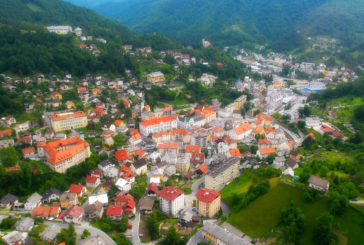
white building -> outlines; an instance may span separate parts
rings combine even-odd
[[[140,122],[140,133],[145,136],[147,136],[150,134],[156,133],[164,131],[169,131],[177,128],[177,120],[174,118],[170,116],[166,116],[164,117],[156,118]]]
[[[172,186],[167,186],[162,189],[159,194],[160,196],[160,206],[163,213],[176,217],[179,211],[183,209],[184,207],[184,192]]]
[[[72,27],[70,26],[48,26],[47,29],[49,32],[53,32],[59,34],[69,34],[67,33],[72,32]]]

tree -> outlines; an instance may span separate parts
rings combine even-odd
[[[329,208],[330,212],[334,215],[338,215],[342,214],[349,205],[349,202],[346,196],[341,194],[336,191],[331,191],[329,194]]]
[[[149,217],[148,216],[147,223],[147,229],[148,229],[152,240],[154,240],[158,239],[160,235],[159,232],[159,224],[156,215],[155,211],[154,213],[153,211]]]
[[[297,123],[298,128],[301,130],[303,130],[306,126],[306,125],[305,121],[299,120]]]
[[[161,245],[181,245],[185,244],[183,240],[180,235],[176,232],[176,230],[174,226],[171,226],[168,231],[166,238],[161,242]]]
[[[326,213],[317,218],[315,227],[314,227],[312,239],[315,244],[322,245],[329,245],[334,238],[335,240],[335,236],[332,232],[333,218],[330,214]]]
[[[90,232],[86,229],[85,228],[81,236],[81,239],[83,239],[87,238],[90,234]]]
[[[68,229],[62,229],[57,235],[57,242],[62,243],[60,242],[64,242],[68,245],[76,245],[76,234],[75,229],[72,223],[70,223]]]
[[[282,210],[281,214],[279,218],[279,226],[282,227],[282,230],[284,234],[285,239],[290,242],[297,242],[299,238],[299,236],[303,233],[305,224],[304,219],[304,214],[299,208],[295,207],[293,203],[291,203],[289,207]]]
[[[304,108],[299,110],[299,114],[300,118],[309,117],[311,114],[311,108],[310,110],[309,106],[305,105]]]
[[[18,155],[14,147],[10,146],[10,147],[0,149],[0,159],[4,167],[10,167],[15,166],[18,162],[19,160]]]

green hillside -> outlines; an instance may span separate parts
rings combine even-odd
[[[244,46],[253,46],[257,44],[269,44],[274,48],[280,50],[292,49],[304,44],[302,36],[309,35],[328,35],[350,43],[358,41],[358,37],[364,38],[361,34],[364,29],[364,2],[357,0],[350,1],[336,0],[261,0],[257,1],[245,0],[229,0],[225,1],[209,0],[183,0],[179,1],[167,0],[105,0],[99,1],[99,5],[92,4],[88,1],[80,0],[66,0],[74,3],[90,7],[105,15],[117,19],[131,28],[139,32],[159,32],[178,40],[193,43],[199,42],[203,38],[210,40],[216,45],[231,45],[238,44]]]

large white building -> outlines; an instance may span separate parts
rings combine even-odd
[[[59,34],[69,34],[67,33],[72,32],[72,27],[70,26],[48,26],[47,29],[49,32],[53,32]]]
[[[55,114],[51,116],[51,125],[54,131],[57,132],[68,130],[81,128],[86,127],[88,123],[86,114],[82,111],[77,111],[75,112],[70,112]]]
[[[160,206],[163,213],[176,217],[179,211],[183,209],[184,207],[184,192],[181,190],[175,187],[171,186],[167,186],[162,189],[159,194],[160,196]]]
[[[163,116],[165,117],[156,118],[140,122],[139,129],[140,127],[140,133],[145,136],[147,136],[150,134],[156,133],[164,131],[169,131],[173,129],[177,129],[177,120],[174,118],[170,116]]]
[[[86,158],[90,157],[90,148],[88,143],[82,139],[77,135],[73,137],[66,139],[54,141],[46,144],[45,145],[41,144],[38,145],[38,154],[46,156],[47,160],[46,164],[53,170],[57,172],[64,173],[68,168],[78,164],[86,160]]]

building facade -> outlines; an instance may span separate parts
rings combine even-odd
[[[211,165],[209,170],[205,176],[205,187],[212,190],[218,191],[222,189],[225,185],[229,183],[234,179],[239,176],[240,172],[239,173],[240,158],[238,157],[232,157],[224,161],[222,161]]]
[[[197,204],[197,212],[203,216],[211,218],[216,215],[219,211],[220,210],[221,198],[220,194],[216,191],[205,188],[201,188],[196,194]]]
[[[175,217],[177,216],[178,212],[184,208],[184,193],[183,191],[172,186],[167,186],[162,189],[159,194],[160,196],[160,203],[161,211],[166,214]]]
[[[78,111],[74,112],[69,112],[65,113],[55,114],[51,116],[51,125],[54,131],[57,132],[74,129],[82,128],[86,127],[88,123],[86,114],[82,111]]]
[[[140,122],[140,133],[145,136],[147,136],[150,134],[156,133],[164,131],[168,131],[173,129],[177,129],[177,120],[174,118],[170,116],[165,116],[163,117],[156,118],[149,120],[147,120]]]

